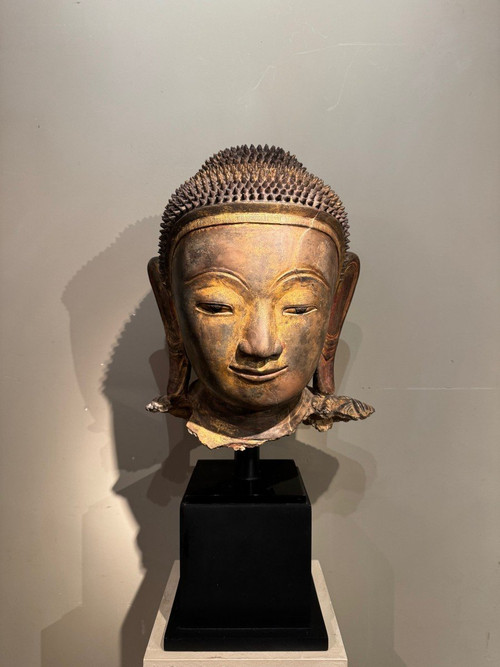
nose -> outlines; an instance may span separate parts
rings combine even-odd
[[[283,348],[280,342],[277,334],[275,321],[269,307],[264,304],[259,304],[249,315],[247,325],[243,337],[238,346],[238,352],[247,357],[251,357],[255,359],[277,359],[282,354]]]

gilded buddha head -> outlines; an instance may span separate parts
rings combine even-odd
[[[355,288],[359,272],[359,259],[348,250],[348,224],[344,206],[332,189],[310,173],[291,154],[277,147],[243,146],[218,152],[172,196],[164,212],[159,256],[149,261],[149,274],[165,328],[169,352],[170,372],[166,395],[158,397],[146,407],[152,411],[167,412],[188,419],[188,429],[210,448],[226,446],[236,449],[250,448],[294,432],[301,421],[326,431],[334,421],[366,418],[374,409],[356,400],[335,395],[333,365],[339,334]],[[191,383],[191,371],[198,377]]]

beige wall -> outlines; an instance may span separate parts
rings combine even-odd
[[[376,405],[377,414],[364,423],[336,426],[327,436],[302,427],[294,437],[265,447],[262,455],[295,457],[314,501],[314,555],[321,560],[353,667],[485,667],[498,664],[499,475],[498,314],[499,240],[498,209],[498,3],[491,0],[193,1],[31,1],[2,2],[2,301],[2,604],[3,664],[12,667],[137,667],[171,563],[177,554],[178,504],[195,459],[212,455],[186,434],[180,421],[147,414],[142,406],[155,395],[165,367],[161,327],[146,278],[145,261],[155,253],[160,213],[173,190],[219,148],[246,142],[275,143],[289,149],[337,190],[347,205],[352,225],[352,247],[362,258],[362,276],[339,349],[340,390]]]

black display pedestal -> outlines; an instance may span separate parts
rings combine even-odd
[[[328,644],[327,635],[311,574],[311,506],[299,472],[292,460],[259,460],[259,449],[236,453],[234,462],[206,460],[197,463],[181,503],[180,520],[180,581],[165,635],[164,648],[168,651],[254,651],[327,650]]]

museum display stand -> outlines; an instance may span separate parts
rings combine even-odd
[[[180,562],[175,562],[164,594],[144,659],[144,666],[203,665],[290,665],[300,661],[313,665],[347,665],[347,660],[336,620],[319,563],[314,561],[311,569],[311,505],[297,467],[292,460],[259,460],[259,447],[235,453],[234,461],[201,460],[197,463],[181,503],[180,516]]]

